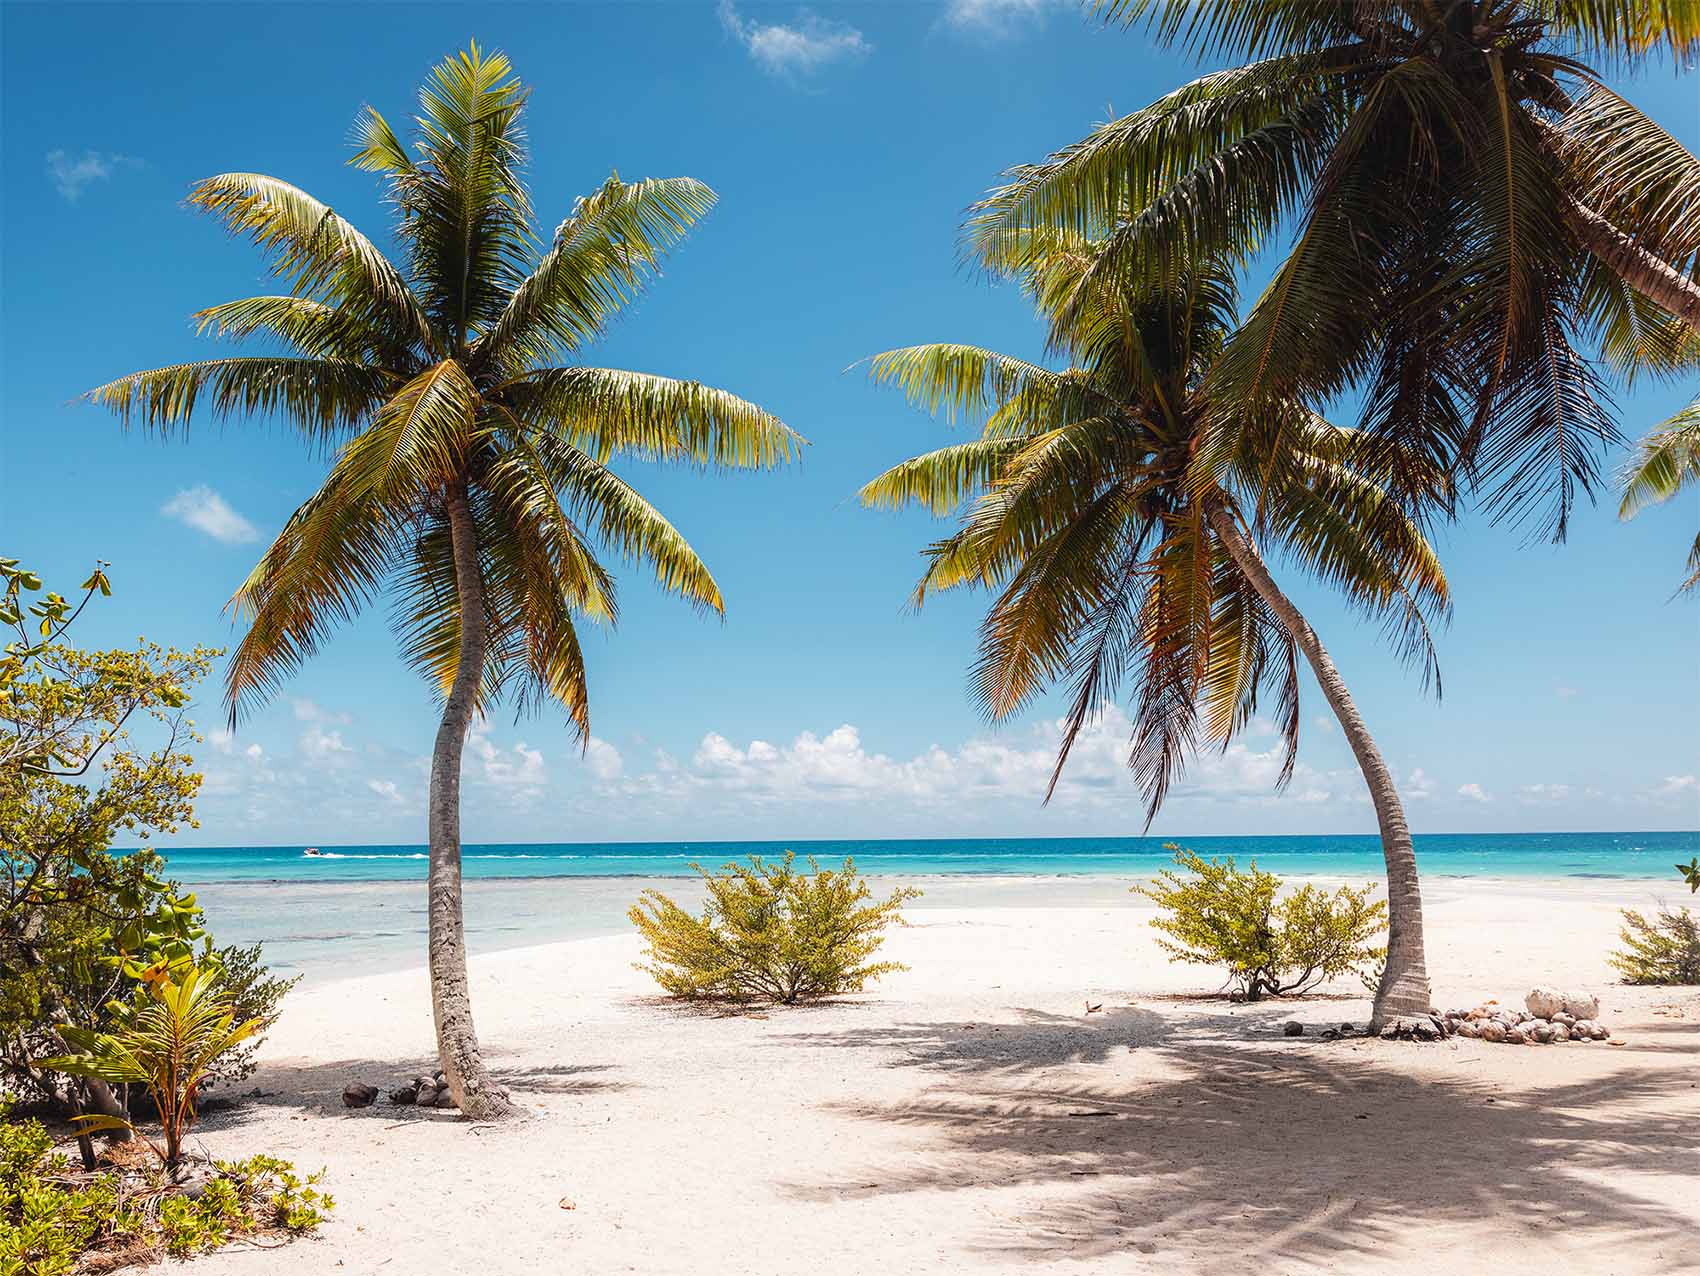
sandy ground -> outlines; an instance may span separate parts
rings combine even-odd
[[[388,1087],[432,1068],[428,991],[420,971],[352,979],[299,990],[267,1044],[259,1100],[208,1116],[199,1137],[215,1156],[266,1150],[327,1171],[339,1208],[320,1238],[265,1252],[236,1247],[193,1264],[204,1275],[316,1273],[930,1273],[988,1269],[1163,1273],[1417,1272],[1700,1273],[1700,991],[1615,987],[1605,964],[1620,902],[1645,907],[1652,893],[1598,885],[1468,884],[1431,891],[1428,950],[1441,1003],[1518,999],[1535,982],[1588,986],[1602,994],[1603,1016],[1626,1044],[1512,1047],[1462,1039],[1434,1045],[1317,1039],[1320,1028],[1368,1017],[1362,988],[1346,984],[1305,1000],[1241,1007],[1211,998],[1212,972],[1170,965],[1153,945],[1144,907],[918,909],[888,948],[913,968],[869,994],[826,1006],[735,1015],[676,1007],[654,997],[631,937],[591,939],[490,955],[474,962],[476,1010],[491,1063],[535,1117],[501,1129],[386,1104],[347,1112],[339,1092],[354,1079]],[[1311,1026],[1299,1039],[1279,1032],[1294,1017]]]

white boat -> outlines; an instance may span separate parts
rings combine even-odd
[[[304,850],[303,855],[309,857],[321,857],[323,853],[316,847],[309,847]]]

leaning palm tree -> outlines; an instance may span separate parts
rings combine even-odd
[[[415,144],[405,147],[375,109],[360,116],[355,165],[384,175],[397,211],[402,267],[318,199],[274,177],[232,172],[199,182],[189,200],[268,251],[288,291],[215,306],[198,314],[201,330],[236,339],[263,338],[284,351],[188,363],[125,376],[89,393],[124,420],[169,435],[206,407],[215,417],[273,412],[335,457],[323,484],[293,515],[231,601],[248,628],[229,663],[226,692],[231,721],[272,693],[330,634],[382,591],[389,593],[402,652],[444,695],[431,768],[429,806],[429,964],[438,1047],[450,1094],[463,1112],[485,1120],[514,1110],[485,1069],[471,1016],[462,918],[459,795],[463,746],[471,721],[507,694],[524,710],[559,702],[581,742],[589,738],[588,697],[577,623],[615,621],[615,583],[598,549],[651,565],[661,586],[703,610],[723,610],[717,583],[681,534],[608,464],[618,457],[719,467],[770,466],[790,459],[802,441],[766,411],[728,393],[691,382],[575,362],[654,272],[661,254],[712,206],[713,192],[690,178],[606,183],[577,203],[546,245],[534,240],[521,121],[526,95],[505,57],[472,49],[437,66],[421,89]]]
[[[1629,519],[1650,505],[1668,500],[1689,484],[1700,483],[1700,400],[1696,400],[1661,425],[1644,439],[1625,474],[1619,517]],[[1700,588],[1700,534],[1698,534],[1688,556],[1689,575],[1678,588],[1679,593]]]
[[[1298,655],[1302,651],[1353,749],[1374,803],[1386,852],[1391,910],[1387,973],[1375,1002],[1375,1022],[1430,1008],[1414,855],[1394,780],[1321,639],[1274,579],[1269,553],[1330,583],[1356,609],[1385,623],[1398,651],[1437,679],[1429,622],[1449,607],[1446,579],[1420,527],[1385,488],[1389,451],[1332,425],[1299,402],[1215,403],[1206,381],[1232,330],[1237,298],[1229,269],[1201,264],[1165,275],[1118,275],[1098,268],[1098,245],[1034,231],[1023,246],[1025,285],[1055,325],[1051,340],[1072,362],[1061,372],[968,345],[923,345],[876,356],[872,374],[934,413],[944,407],[983,422],[981,437],[905,461],[866,486],[860,495],[869,506],[923,505],[939,516],[962,511],[958,530],[931,546],[912,601],[918,606],[935,590],[966,586],[994,591],[971,684],[978,706],[995,721],[1013,714],[1060,680],[1071,685],[1050,791],[1054,793],[1075,738],[1128,681],[1133,734],[1129,764],[1147,802],[1147,827],[1196,746],[1227,746],[1272,690],[1286,753],[1281,785],[1293,774],[1300,725]],[[1213,474],[1200,474],[1193,455],[1223,416],[1233,420],[1241,448]]]
[[[1497,515],[1522,519],[1544,504],[1544,531],[1562,540],[1575,499],[1597,486],[1599,459],[1617,432],[1584,349],[1589,341],[1656,352],[1680,340],[1681,322],[1700,328],[1700,187],[1692,155],[1605,84],[1589,62],[1631,63],[1659,54],[1682,59],[1700,48],[1700,3],[1682,0],[1096,0],[1107,19],[1146,24],[1161,42],[1249,63],[1201,77],[1037,164],[1020,167],[981,204],[969,230],[977,250],[994,265],[1019,257],[1022,230],[1041,225],[1106,239],[1102,270],[1128,271],[1221,254],[1243,262],[1289,228],[1292,243],[1211,376],[1223,402],[1298,396],[1322,402],[1354,386],[1363,393],[1362,431],[1404,445],[1395,452],[1458,470]]]

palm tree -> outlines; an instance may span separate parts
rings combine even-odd
[[[1599,454],[1618,436],[1581,342],[1659,351],[1700,323],[1700,189],[1693,156],[1601,81],[1588,59],[1629,63],[1662,51],[1678,59],[1700,48],[1700,4],[1682,0],[1097,0],[1108,19],[1147,23],[1160,42],[1250,63],[1201,77],[1035,165],[1020,167],[981,204],[969,230],[976,248],[992,264],[1009,264],[1023,229],[1042,225],[1106,239],[1103,269],[1155,268],[1203,255],[1244,261],[1289,225],[1293,242],[1211,376],[1222,402],[1299,396],[1321,403],[1354,386],[1363,392],[1362,432],[1403,443],[1402,454],[1459,471],[1497,516],[1527,517],[1534,499],[1550,497],[1543,530],[1562,540],[1576,496],[1595,489]]]
[[[1053,322],[1052,345],[1074,361],[1062,372],[968,345],[923,345],[876,356],[872,374],[935,413],[943,406],[984,422],[981,437],[904,461],[862,489],[870,506],[922,505],[941,516],[962,509],[959,529],[931,547],[912,601],[919,606],[933,590],[965,586],[994,591],[971,684],[978,706],[995,721],[1018,711],[1046,688],[1066,678],[1071,688],[1051,792],[1078,734],[1129,679],[1134,730],[1129,763],[1146,798],[1148,826],[1196,746],[1228,745],[1273,688],[1286,756],[1280,784],[1292,775],[1300,726],[1298,652],[1308,661],[1363,770],[1381,827],[1392,903],[1387,972],[1375,1002],[1375,1020],[1428,1010],[1430,1003],[1414,857],[1395,782],[1316,631],[1276,584],[1266,556],[1270,551],[1338,588],[1351,606],[1385,624],[1399,652],[1438,679],[1428,625],[1449,608],[1446,579],[1421,529],[1385,487],[1389,450],[1332,425],[1294,400],[1241,405],[1211,401],[1206,381],[1232,330],[1236,299],[1231,270],[1203,264],[1167,274],[1114,274],[1099,268],[1099,245],[1036,231],[1022,247],[1025,286]],[[1241,446],[1215,473],[1201,474],[1194,453],[1227,417]]]
[[[197,315],[203,333],[268,340],[284,352],[212,359],[128,375],[89,393],[125,421],[168,435],[208,406],[215,417],[273,412],[335,457],[324,483],[293,515],[231,601],[248,627],[229,665],[226,690],[231,722],[269,694],[379,591],[389,592],[402,652],[445,696],[431,766],[429,812],[429,963],[438,1046],[449,1091],[463,1113],[484,1120],[514,1111],[482,1063],[468,995],[461,898],[459,788],[464,740],[472,719],[509,692],[523,711],[558,701],[581,742],[589,739],[588,695],[576,621],[614,622],[615,584],[598,548],[651,565],[661,586],[701,609],[722,612],[720,588],[688,543],[609,463],[619,457],[717,467],[771,466],[791,459],[802,440],[756,405],[699,383],[574,363],[653,274],[662,253],[713,205],[714,193],[689,177],[624,183],[616,175],[576,204],[545,247],[534,240],[521,119],[527,96],[506,58],[473,47],[436,67],[420,91],[415,144],[404,147],[380,113],[367,107],[358,123],[357,167],[384,175],[397,212],[403,268],[323,203],[275,177],[233,172],[199,182],[189,200],[268,252],[287,292],[219,304]]]
[[[1697,399],[1653,431],[1642,443],[1626,472],[1619,516],[1627,520],[1649,505],[1668,500],[1684,487],[1700,481],[1700,399]],[[1698,534],[1688,556],[1689,575],[1679,587],[1679,593],[1700,588],[1700,534]]]

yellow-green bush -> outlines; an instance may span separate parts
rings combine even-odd
[[[1385,927],[1386,901],[1370,900],[1374,884],[1359,889],[1343,886],[1330,894],[1311,884],[1281,897],[1281,880],[1250,863],[1248,872],[1238,870],[1232,857],[1205,860],[1190,850],[1170,845],[1176,863],[1188,876],[1166,869],[1148,886],[1132,887],[1167,911],[1151,923],[1170,938],[1157,940],[1173,960],[1228,967],[1231,983],[1249,999],[1298,992],[1382,959],[1386,950],[1370,943]]]
[[[788,852],[776,864],[751,855],[748,864],[729,863],[717,874],[692,865],[705,881],[707,897],[701,917],[694,916],[656,889],[647,890],[627,914],[646,942],[647,964],[638,965],[674,997],[772,1001],[786,1003],[858,991],[882,975],[903,969],[900,963],[873,961],[888,926],[901,923],[900,906],[922,892],[900,887],[885,901],[870,903],[872,891],[847,857],[841,870],[823,869],[811,857],[808,874],[795,871],[793,854]]]
[[[1700,985],[1700,923],[1689,909],[1661,909],[1655,919],[1650,920],[1635,910],[1621,910],[1625,925],[1619,932],[1625,949],[1608,955],[1608,962],[1622,974],[1626,983],[1641,985]]]

